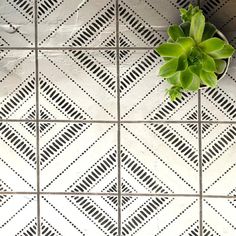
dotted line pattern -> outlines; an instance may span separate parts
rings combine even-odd
[[[129,130],[124,126],[122,124],[122,128],[123,126],[128,133],[129,133],[141,144],[151,153],[161,162],[170,170],[183,182],[195,192],[197,192],[197,190],[192,186],[182,177],[172,168],[158,156],[157,155],[154,151],[143,142],[135,135]]]
[[[25,183],[34,191],[36,191],[36,189],[24,178],[17,172],[14,170],[16,169],[14,169],[6,162],[0,157],[0,160],[14,173]]]
[[[171,146],[169,142],[164,139],[162,134],[158,133],[157,134],[157,130],[153,129],[153,124],[144,124],[155,136],[163,142],[176,154],[188,165],[196,172],[200,171],[194,166],[193,166],[191,162],[184,158],[186,157],[189,158],[186,156],[182,154],[184,153],[180,153],[182,152],[178,150],[178,147],[172,145]],[[185,144],[187,144],[188,147],[191,147],[191,151],[194,151],[194,153],[198,153],[197,149],[190,144],[187,140],[174,129],[175,134],[178,136],[178,140]],[[169,130],[173,129],[169,124],[165,124],[165,128],[166,127],[170,129],[167,131],[172,132]],[[197,167],[199,164],[200,163],[197,163]]]
[[[96,141],[95,141],[90,145],[76,158],[60,173],[47,184],[43,189],[44,190],[54,182],[62,175],[67,171],[68,171],[68,169],[78,161],[80,157],[81,157],[97,143],[115,126],[114,124],[110,126],[106,131],[102,133],[103,134],[99,136]]]
[[[151,175],[151,178],[159,181],[163,186],[161,186],[164,190],[164,186],[166,188],[165,191],[165,193],[170,193],[168,192],[174,193],[172,189],[168,186],[160,179],[150,170],[145,166],[131,153],[122,145],[121,146],[121,152],[122,154],[126,152],[129,156],[129,158],[132,157],[132,164],[134,161],[136,165],[137,162],[142,168],[142,170],[146,170],[146,174],[147,172],[150,177]],[[138,182],[145,188],[150,192],[153,189],[149,189],[147,185],[144,185],[137,176],[137,171],[135,174],[129,170],[130,166],[126,166],[124,162],[123,164],[124,160],[125,162],[124,158],[120,161],[122,161],[122,167]],[[167,188],[168,190],[168,191],[166,190]],[[136,177],[135,175],[136,173]]]
[[[90,212],[87,213],[84,208],[85,207],[79,208],[77,203],[76,205],[67,195],[66,198],[73,206],[77,208],[78,211],[84,215],[98,227],[105,235],[110,236],[111,236],[110,232],[109,231],[110,227],[108,228],[106,228],[102,225],[99,225],[93,218],[89,216]],[[111,224],[111,222],[116,225],[116,223],[112,217],[107,214],[102,208],[100,208],[98,204],[89,197],[85,197],[90,200],[90,205],[93,205],[91,206],[96,207],[97,212],[98,210],[104,214],[103,217],[104,217],[104,215],[107,217],[106,222],[107,223],[108,218]],[[72,197],[70,198],[75,198],[73,197]],[[83,197],[82,197],[80,198],[85,198]],[[87,202],[86,205],[88,204]],[[98,221],[99,223],[99,220]],[[103,229],[102,227],[103,226]],[[106,230],[108,231],[105,231]]]
[[[105,108],[96,100],[83,88],[71,77],[58,66],[50,59],[43,53],[42,54],[59,70],[64,76],[65,76],[73,82],[77,87],[81,89],[83,93],[84,93],[94,102],[101,108],[110,116],[114,119],[115,119],[114,115],[113,115]],[[91,117],[88,118],[92,119]]]
[[[84,236],[86,236],[75,224],[68,219],[65,215],[60,212],[62,211],[60,211],[51,203],[45,198],[47,197],[42,196],[42,199],[56,211],[60,216],[66,220],[66,222],[67,222],[72,226],[81,234]]]

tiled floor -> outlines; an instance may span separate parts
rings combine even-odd
[[[171,103],[165,95],[166,84],[156,75],[161,61],[152,48],[166,39],[165,30],[168,25],[179,21],[178,8],[187,6],[191,0],[37,0],[1,0],[0,9],[0,191],[0,236],[129,236],[236,236],[236,61],[233,57],[228,73],[215,90],[207,89],[195,94],[186,93],[181,100]],[[232,0],[199,0],[202,8],[210,21],[214,22],[228,37],[229,41],[236,47],[236,2]]]

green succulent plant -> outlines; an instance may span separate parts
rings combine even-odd
[[[169,26],[168,31],[169,39],[154,50],[164,59],[165,63],[161,67],[159,71],[159,75],[167,80],[172,86],[166,91],[172,101],[178,98],[181,98],[182,91],[197,91],[200,87],[202,85],[213,88],[217,87],[218,80],[218,76],[223,73],[226,67],[226,59],[232,56],[235,50],[230,44],[218,36],[216,27],[212,24],[206,21],[201,9],[190,4],[188,9],[180,9],[181,17],[183,22],[179,25],[173,25]]]

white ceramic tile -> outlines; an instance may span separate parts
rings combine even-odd
[[[72,236],[103,236],[105,235],[110,236],[114,236],[118,235],[117,232],[117,201],[110,201],[109,197],[103,196],[74,196],[71,195],[67,196],[41,196],[41,231],[47,230],[52,232],[56,235],[65,236],[69,235]]]
[[[126,124],[122,125],[121,134],[121,160],[122,166],[121,173],[123,189],[124,192],[150,193],[179,194],[183,194],[198,193],[199,188],[198,159],[198,141],[194,134],[188,131],[191,130],[191,125],[187,124]],[[193,132],[197,133],[198,129],[196,125]]]
[[[29,117],[25,115],[26,111],[31,111],[35,113],[36,94],[35,81],[35,60],[33,51],[19,50],[20,51],[12,50],[2,50],[0,53],[0,111],[0,119],[35,119],[35,114]]]
[[[7,0],[1,0],[0,13],[0,47],[21,47],[34,46],[34,41],[35,41],[34,37],[35,33],[34,28],[34,1],[28,0],[23,1]]]
[[[167,95],[166,97],[166,89],[170,87],[162,78],[158,76],[158,70],[162,64],[161,60],[153,50],[135,50],[128,51],[122,50],[127,53],[124,58],[120,55],[121,59],[120,68],[120,92],[121,114],[121,119],[124,120],[197,120],[197,110],[198,98],[197,93],[185,93],[182,98],[172,103]]]
[[[117,136],[115,124],[65,123],[61,123],[53,124],[44,122],[45,128],[43,132],[40,136],[41,140],[40,145],[41,169],[41,187],[43,191],[78,192],[116,192],[117,180],[117,157],[116,138]]]
[[[29,124],[27,123],[10,123],[2,122],[0,125],[0,187],[1,191],[7,192],[16,191],[36,191],[36,145],[35,130],[31,133],[27,131]]]
[[[166,236],[173,235],[184,236],[199,236],[199,204],[198,199],[193,198],[189,197],[185,198],[181,197],[180,198],[166,197],[134,197],[128,196],[121,202],[123,203],[122,212],[122,236],[130,235],[137,236],[141,236],[145,235],[152,236],[160,235],[161,236]]]
[[[37,205],[36,196],[32,195],[0,195],[0,216],[1,214],[0,223],[0,234],[10,236],[26,235],[30,235],[37,236],[37,218],[36,220],[37,214]]]
[[[116,89],[116,72],[115,55],[111,56],[109,51],[76,51],[70,50],[68,51],[41,51],[39,61],[40,104],[40,107],[43,111],[45,108],[49,110],[51,114],[50,116],[43,119],[54,119],[105,120],[112,120],[116,119],[117,108]]]
[[[235,235],[236,227],[235,219],[236,211],[236,204],[235,199],[204,199],[203,204],[203,235],[208,235],[227,236],[231,236]]]
[[[204,137],[202,141],[203,177],[203,186],[204,194],[223,195],[230,195],[232,196],[236,194],[236,187],[235,183],[236,173],[236,161],[235,157],[236,145],[236,126],[227,124],[218,124],[208,133]]]
[[[131,41],[134,46],[155,46],[165,39],[166,33],[164,32],[169,25],[179,23],[180,21],[179,7],[186,7],[191,2],[195,3],[197,1],[182,0],[184,1],[160,0],[131,0],[127,1],[123,0],[119,0],[119,25],[120,33],[124,35],[120,37],[124,39],[124,40]],[[125,46],[121,40],[120,41],[120,46]]]
[[[40,1],[38,6],[39,14],[44,13],[39,16],[38,24],[39,32],[39,46],[51,46],[55,47],[60,46],[84,47],[88,46],[93,47],[104,46],[103,41],[112,35],[115,39],[115,34],[114,34],[116,26],[115,21],[115,0],[81,0],[67,1],[60,0],[56,1]],[[46,5],[47,2],[46,10],[40,11],[40,5]],[[51,4],[51,8],[47,6]],[[109,46],[115,46],[114,44]]]

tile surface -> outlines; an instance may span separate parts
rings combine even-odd
[[[236,212],[235,199],[204,199],[203,206],[203,233],[210,235],[230,236],[234,235],[236,230],[235,217]]]
[[[0,9],[0,214],[0,236],[191,236],[234,236],[236,231],[235,217],[236,213],[236,157],[236,65],[235,54],[231,59],[229,70],[216,89],[203,89],[197,93],[184,93],[182,98],[172,103],[165,94],[169,85],[157,75],[162,62],[153,48],[167,39],[166,30],[169,24],[179,23],[179,8],[199,2],[208,20],[214,23],[227,37],[230,43],[236,47],[236,17],[234,0],[128,0],[1,0]]]
[[[115,0],[89,0],[84,1],[80,0],[68,1],[59,0],[57,1],[39,1],[38,12],[39,46],[50,46],[81,47],[89,47],[116,46],[107,44],[103,41],[110,37],[115,38]]]
[[[203,153],[203,190],[205,194],[226,195],[235,196],[236,185],[234,180],[236,176],[236,160],[235,156],[236,144],[236,128],[235,124],[230,125],[226,124],[208,124],[209,133],[207,130],[203,136],[202,155]]]
[[[43,113],[45,109],[50,110],[50,115],[41,118],[43,119],[84,120],[116,120],[117,112],[116,106],[117,102],[116,90],[117,86],[116,71],[116,62],[114,58],[110,57],[110,53],[115,53],[115,51],[89,51],[67,50],[61,51],[41,51],[39,55],[39,90],[40,94],[39,100],[41,112]]]
[[[122,235],[133,235],[137,236],[148,235],[159,235],[166,236],[171,235],[174,231],[176,235],[191,235],[192,231],[197,236],[199,235],[198,224],[199,215],[198,204],[199,206],[198,199],[192,198],[184,198],[162,197],[122,197]]]
[[[36,191],[36,134],[35,130],[31,132],[28,131],[29,126],[28,122],[15,123],[11,123],[1,122],[0,125],[0,183],[0,190],[5,192],[26,191]]]
[[[199,167],[198,146],[196,135],[198,132],[197,124],[195,128],[195,134],[191,132],[191,125],[189,128],[189,124],[150,124],[126,124],[121,126],[121,175],[123,179],[122,184],[123,192],[142,193],[175,194],[199,193],[198,179],[199,177],[198,171]],[[192,140],[191,144],[188,140]]]
[[[33,1],[29,0],[22,1],[8,0],[1,0],[0,13],[0,47],[23,47],[34,46],[35,39],[34,37],[35,33],[34,24],[34,16],[35,14],[34,9],[34,5]]]
[[[30,195],[4,195],[0,194],[0,212],[1,216],[0,223],[0,235],[7,235],[11,236],[16,235],[37,235],[37,211],[36,196]]]
[[[113,236],[117,235],[117,205],[116,196],[114,199],[110,199],[110,197],[104,196],[75,196],[72,195],[68,196],[42,196],[41,201],[41,229],[43,233],[46,229],[50,232],[56,235],[87,236],[99,235],[100,236],[106,235]]]
[[[35,67],[35,58],[34,51],[30,51],[22,50],[24,51],[8,50],[2,50],[0,53],[0,87],[1,85],[0,94],[0,119],[35,119],[36,94],[36,90]],[[29,114],[25,114],[27,110]]]
[[[41,187],[42,191],[59,192],[117,192],[117,143],[116,136],[117,128],[115,124],[81,123],[41,123],[41,128],[40,139],[41,137],[40,150],[41,180]]]

